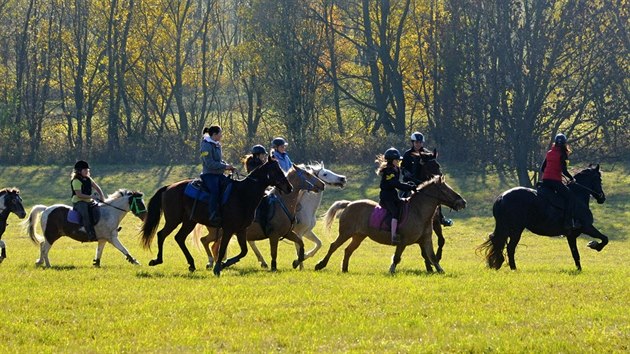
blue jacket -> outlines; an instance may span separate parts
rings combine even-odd
[[[280,166],[284,172],[288,172],[292,166],[292,162],[289,157],[287,153],[281,153],[277,151],[274,150],[273,155],[274,159],[275,157],[279,163]]]

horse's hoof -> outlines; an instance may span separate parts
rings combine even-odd
[[[324,268],[325,266],[326,265],[322,265],[321,262],[316,264],[314,269],[317,271],[318,271]]]
[[[192,273],[196,271],[196,270],[195,266],[189,266],[188,270]]]
[[[163,263],[156,260],[152,260],[149,262],[149,266],[155,266],[160,264]]]
[[[97,268],[100,268],[100,259],[95,259],[94,258],[93,263],[92,265]]]
[[[395,265],[391,265],[389,271],[389,273],[393,275],[394,274],[396,273],[396,267]]]
[[[208,262],[206,265],[206,270],[210,270],[213,266],[213,263],[212,262]]]
[[[292,264],[293,268],[294,269],[298,268],[299,265],[300,267],[301,262],[297,261],[299,260],[294,260]]]
[[[592,249],[597,250],[598,252],[602,250],[603,249],[603,245],[602,247],[601,244],[595,241],[591,241],[587,244],[587,248],[588,247]]]
[[[267,269],[268,268],[268,264],[265,262],[261,262],[261,268]]]

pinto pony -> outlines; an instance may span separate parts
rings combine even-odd
[[[223,260],[232,235],[236,233],[241,250],[240,254],[223,263],[219,261],[215,263],[213,271],[215,275],[219,276],[222,269],[237,262],[247,254],[246,229],[253,221],[256,208],[265,194],[266,187],[274,186],[284,193],[290,193],[293,187],[289,182],[277,161],[269,157],[266,163],[253,170],[245,179],[232,182],[232,190],[222,209],[223,218],[222,225],[223,233],[217,259]],[[163,212],[166,225],[157,233],[158,252],[156,258],[150,261],[149,265],[154,266],[163,263],[163,245],[166,238],[177,226],[182,225],[174,238],[187,259],[190,273],[196,270],[194,260],[185,243],[186,238],[194,229],[198,223],[209,226],[208,209],[206,203],[199,201],[195,204],[195,200],[184,193],[187,184],[192,180],[188,179],[160,188],[149,201],[148,210],[148,215],[142,226],[142,242],[144,247],[148,249],[155,235]]]
[[[6,257],[6,247],[4,241],[1,239],[6,229],[8,217],[10,213],[13,213],[21,219],[25,218],[26,212],[22,203],[22,199],[19,194],[21,192],[16,188],[5,188],[0,190],[0,264]]]
[[[43,265],[47,268],[51,267],[48,255],[49,251],[56,240],[63,236],[67,236],[77,241],[84,242],[91,242],[85,228],[80,224],[73,223],[68,221],[68,213],[73,209],[68,205],[56,204],[51,206],[37,205],[33,207],[29,216],[22,224],[31,239],[35,244],[40,246],[40,256],[36,263],[37,267]],[[129,262],[135,265],[140,264],[128,251],[118,238],[119,226],[121,221],[130,211],[141,220],[147,215],[142,193],[121,189],[111,195],[99,205],[100,220],[95,226],[98,244],[93,265],[99,267],[104,247],[108,241],[123,254]],[[36,223],[40,215],[39,221],[43,232],[43,236],[39,235],[35,230]]]
[[[301,238],[298,237],[293,230],[296,222],[296,209],[299,197],[303,191],[309,191],[315,193],[319,193],[323,191],[325,187],[324,182],[305,170],[293,164],[293,167],[288,171],[287,178],[294,187],[293,191],[287,194],[282,194],[276,189],[272,190],[269,195],[263,198],[262,203],[268,203],[266,199],[271,198],[276,201],[270,206],[273,217],[267,221],[271,231],[267,235],[260,223],[256,220],[246,229],[247,239],[250,244],[255,251],[259,256],[259,251],[255,248],[254,241],[269,239],[271,256],[271,271],[277,270],[277,263],[276,263],[278,244],[281,238],[292,241],[296,244],[298,253],[298,259],[293,262],[294,269],[300,264],[304,257],[304,244]],[[208,256],[208,263],[206,268],[211,268],[214,261],[213,253],[217,254],[219,235],[214,228],[208,227],[209,234],[200,239]],[[212,252],[209,246],[211,242],[215,242]]]
[[[600,251],[608,244],[608,238],[593,226],[593,217],[589,208],[590,195],[594,197],[599,204],[603,204],[606,198],[602,188],[601,174],[599,164],[595,166],[591,165],[574,176],[576,183],[571,183],[567,186],[577,199],[577,203],[582,203],[584,211],[588,213],[583,219],[591,221],[575,230],[565,230],[559,213],[556,221],[548,215],[548,201],[540,197],[535,189],[520,187],[513,188],[501,194],[493,204],[493,215],[495,219],[495,228],[487,241],[477,248],[485,254],[488,266],[495,269],[500,269],[505,259],[503,251],[507,243],[507,252],[509,267],[516,271],[515,256],[516,247],[519,242],[523,231],[527,229],[538,235],[553,236],[565,235],[578,271],[582,269],[576,242],[577,237],[583,233],[603,241],[599,243],[595,241],[588,242],[588,247]]]
[[[466,207],[466,201],[445,182],[443,176],[433,178],[417,187],[414,192],[405,203],[408,203],[408,215],[406,221],[398,226],[398,232],[402,237],[402,242],[397,245],[389,272],[393,274],[404,250],[408,245],[419,243],[424,253],[439,273],[444,272],[434,252],[431,238],[432,232],[432,220],[438,205],[443,204],[456,210],[460,210]],[[359,200],[354,202],[346,201],[336,201],[328,210],[325,215],[326,227],[330,227],[338,211],[343,209],[339,217],[339,233],[337,238],[331,245],[325,257],[315,266],[315,271],[325,268],[332,254],[349,239],[353,239],[345,251],[342,266],[342,271],[347,273],[350,256],[360,245],[364,239],[368,237],[381,244],[391,245],[391,235],[389,230],[382,230],[371,227],[369,222],[371,214],[378,203],[371,200]]]

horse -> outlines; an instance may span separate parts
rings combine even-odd
[[[578,236],[583,233],[600,240],[602,242],[590,241],[587,246],[600,252],[607,244],[608,238],[593,226],[593,217],[589,207],[589,200],[591,195],[595,198],[598,204],[603,204],[606,198],[602,188],[600,167],[598,163],[596,166],[590,165],[575,175],[575,183],[569,183],[568,187],[575,196],[578,204],[582,204],[583,210],[587,223],[574,230],[567,230],[563,228],[562,218],[560,210],[556,210],[557,217],[548,214],[549,203],[541,198],[537,190],[521,187],[513,188],[504,192],[498,196],[493,205],[493,215],[495,219],[495,227],[488,240],[478,247],[478,250],[485,254],[487,265],[494,269],[500,269],[505,259],[503,251],[507,244],[508,263],[512,270],[516,270],[515,255],[515,250],[523,231],[527,229],[535,234],[547,236],[556,236],[565,235],[578,271],[582,269],[576,242]]]
[[[287,178],[294,187],[293,192],[286,194],[282,194],[276,189],[274,189],[262,199],[261,203],[267,203],[272,200],[270,213],[272,216],[267,225],[271,231],[267,234],[257,219],[246,229],[247,239],[250,244],[255,247],[254,241],[268,239],[270,243],[271,259],[271,271],[277,271],[277,263],[276,263],[278,244],[281,238],[284,238],[294,242],[297,248],[298,259],[304,259],[304,245],[302,240],[293,231],[296,220],[296,209],[298,202],[299,196],[304,191],[319,193],[323,191],[325,187],[325,183],[315,176],[304,169],[294,164],[287,174]],[[208,263],[206,267],[209,270],[213,265],[213,252],[216,256],[219,243],[219,232],[212,232],[217,229],[207,227],[209,234],[200,239],[208,256]],[[294,269],[300,264],[296,259],[293,264]],[[209,246],[211,242],[215,242],[212,251]],[[263,214],[263,218],[268,217]],[[259,252],[256,248],[255,252]]]
[[[22,199],[19,194],[21,192],[16,188],[5,188],[0,190],[0,262],[1,264],[6,257],[6,246],[4,242],[1,238],[5,231],[8,224],[6,222],[10,213],[13,213],[21,219],[25,219],[26,213],[22,203]]]
[[[413,194],[403,202],[408,205],[408,215],[405,221],[401,221],[398,227],[398,232],[402,237],[402,241],[397,245],[389,271],[393,274],[404,250],[407,246],[419,242],[424,252],[439,273],[444,272],[434,252],[431,238],[432,232],[432,220],[438,205],[443,204],[455,210],[460,210],[466,207],[466,201],[446,183],[443,176],[437,176],[416,187]],[[371,215],[378,203],[365,199],[352,202],[345,200],[334,202],[325,214],[325,224],[329,230],[338,211],[344,209],[339,217],[339,231],[337,239],[332,243],[325,257],[316,264],[315,271],[325,268],[332,254],[349,239],[353,239],[345,251],[342,266],[342,272],[347,272],[350,257],[367,236],[380,244],[392,245],[390,231],[371,227],[369,222]]]
[[[216,262],[213,271],[215,275],[220,276],[221,269],[237,262],[247,254],[246,229],[253,221],[256,208],[265,194],[266,187],[274,186],[284,193],[290,193],[293,188],[276,160],[269,157],[267,162],[253,170],[245,179],[232,181],[231,192],[222,206],[223,214],[223,233],[217,259],[223,260],[232,235],[236,233],[241,250],[237,256],[229,259],[224,263]],[[158,252],[156,258],[150,261],[149,266],[155,266],[163,263],[163,245],[166,238],[178,225],[182,225],[174,238],[187,259],[190,273],[196,270],[194,260],[186,246],[185,240],[198,223],[209,226],[208,210],[206,202],[198,202],[184,193],[187,186],[193,179],[187,179],[159,188],[149,202],[147,217],[143,223],[141,232],[142,242],[145,249],[149,249],[160,220],[161,214],[164,213],[165,225],[157,234],[158,238]]]
[[[40,257],[36,262],[36,266],[51,267],[48,254],[55,241],[63,236],[67,236],[79,242],[98,242],[93,266],[100,267],[100,262],[104,247],[108,241],[124,255],[129,263],[136,265],[141,265],[128,251],[118,238],[119,226],[123,218],[130,212],[142,221],[146,215],[146,209],[142,193],[125,189],[119,189],[99,204],[100,219],[94,227],[96,232],[97,240],[91,241],[85,229],[81,224],[68,221],[68,214],[73,208],[63,204],[57,204],[49,206],[41,205],[34,205],[28,217],[21,225],[35,244],[40,246]],[[43,232],[43,236],[38,234],[35,230],[38,218]]]
[[[321,203],[323,196],[323,191],[315,194],[311,191],[300,191],[298,198],[298,204],[295,216],[295,223],[292,231],[301,239],[307,238],[315,244],[314,248],[304,254],[304,260],[308,259],[315,255],[322,245],[321,241],[313,230],[317,221],[316,212]],[[327,185],[336,186],[344,189],[347,182],[346,177],[325,168],[323,162],[304,165],[297,165],[301,168],[316,176]],[[248,241],[262,268],[267,268],[268,266],[264,258],[258,249],[254,241]],[[296,249],[299,253],[299,244],[296,242]],[[299,263],[299,267],[303,270],[303,263]]]

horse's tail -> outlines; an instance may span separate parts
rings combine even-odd
[[[38,218],[48,206],[42,205],[35,205],[26,219],[20,223],[24,231],[27,232],[30,238],[34,244],[38,245],[45,241],[45,238],[41,235],[37,234],[35,230]]]
[[[332,204],[325,214],[324,216],[325,220],[325,225],[328,230],[330,230],[333,221],[338,211],[341,210],[345,209],[351,202],[352,201],[344,200],[339,200]]]
[[[149,249],[153,238],[154,238],[156,231],[160,221],[162,210],[162,193],[166,190],[168,186],[164,186],[156,191],[153,197],[151,198],[147,207],[147,215],[142,225],[142,244],[145,249]]]
[[[502,214],[501,203],[502,199],[497,199],[493,206],[493,213],[495,220],[495,228],[493,233],[491,233],[486,241],[477,247],[477,251],[485,255],[488,267],[495,269],[500,269],[505,259],[503,252],[507,242],[509,234],[502,225],[505,222]]]

